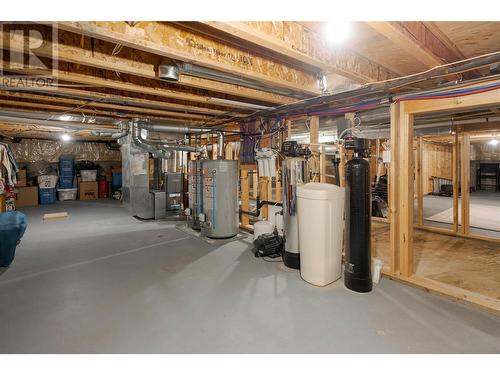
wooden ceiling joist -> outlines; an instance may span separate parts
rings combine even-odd
[[[391,41],[397,45],[403,50],[428,67],[432,67],[464,59],[465,56],[448,40],[443,33],[439,33],[436,25],[431,23],[417,22],[368,22],[368,25]],[[472,76],[477,77],[477,73],[466,73],[467,76]]]
[[[66,105],[70,105],[74,108],[67,108],[67,110],[72,110],[72,112],[92,112],[92,108],[102,108],[114,110],[115,116],[121,115],[125,112],[131,112],[127,115],[144,116],[153,116],[167,118],[177,118],[208,119],[211,117],[185,112],[173,112],[171,111],[132,106],[130,104],[126,105],[121,105],[101,102],[102,97],[96,96],[94,101],[85,100],[71,99],[53,96],[36,95],[23,92],[0,91],[0,97],[6,97],[10,99],[25,99],[38,102],[49,102]],[[224,113],[223,111],[215,111],[219,113],[212,113],[212,115]],[[235,116],[245,116],[241,115],[236,114]],[[24,104],[20,104],[22,107]]]
[[[76,114],[81,113],[96,114],[119,117],[138,117],[138,115],[133,113],[125,113],[128,112],[135,112],[140,113],[144,109],[132,107],[124,107],[119,109],[119,111],[112,112],[100,110],[93,107],[93,103],[86,107],[56,105],[52,104],[28,102],[16,100],[7,100],[0,98],[0,104],[7,105],[15,107],[32,108],[60,111],[64,113],[72,113]],[[210,117],[199,115],[180,113],[182,112],[171,112],[159,111],[155,113],[148,112],[149,118],[162,118],[166,120],[171,119],[189,119],[203,121],[209,120]]]
[[[140,22],[133,27],[124,22],[59,22],[58,27],[64,30],[118,44],[157,55],[172,59],[195,64],[216,70],[236,74],[242,77],[278,87],[287,89],[310,96],[319,94],[319,90],[316,86],[316,76],[291,67],[279,64],[269,59],[249,53],[243,49],[232,47],[211,38],[184,30],[175,25],[161,22]]]
[[[372,61],[345,48],[335,50],[325,44],[321,36],[296,22],[272,22],[272,27],[269,27],[270,22],[216,22],[199,22],[204,25],[270,51],[274,54],[278,54],[306,65],[310,69],[327,73],[336,73],[360,83],[372,82],[396,77],[396,74]]]
[[[58,60],[71,63],[84,65],[101,69],[116,71],[117,72],[150,79],[157,79],[156,66],[145,59],[139,61],[132,59],[101,52],[98,48],[88,49],[62,43],[53,43],[46,41],[36,51],[36,55],[51,58],[53,55],[52,51],[57,50]],[[277,104],[283,104],[293,102],[295,99],[281,95],[221,82],[217,82],[210,80],[181,74],[178,82],[169,82],[176,85],[202,89],[225,94],[237,96],[247,99],[262,101]],[[24,41],[21,36],[9,35],[9,50],[22,53],[24,52]],[[5,33],[0,31],[0,37],[3,41],[7,36]],[[33,44],[37,45],[38,41],[34,39]],[[38,34],[32,38],[39,38]]]
[[[59,70],[57,74],[58,81],[87,85],[98,88],[99,87],[125,91],[173,99],[209,104],[209,97],[201,95],[157,87],[153,87],[121,81],[113,79],[104,78],[78,73]],[[9,71],[20,72],[21,68],[12,63],[8,64],[3,61],[0,61],[3,71]],[[225,106],[236,108],[245,108],[245,104],[240,104],[236,102],[224,103]],[[35,75],[37,70],[22,69],[22,73]]]
[[[134,97],[104,93],[100,92],[62,87],[58,87],[56,91],[46,91],[42,92],[46,97],[56,101],[64,101],[65,98],[74,98],[89,102],[89,101],[96,102],[100,104],[112,104],[122,106],[133,106],[148,109],[172,111],[182,111],[185,113],[197,113],[211,115],[221,115],[228,111],[203,107],[195,104],[191,105],[186,105],[168,102],[163,102],[152,100]],[[8,91],[9,95],[13,97],[23,97],[28,90],[23,90],[23,92]],[[41,94],[41,92],[35,89],[33,93]]]

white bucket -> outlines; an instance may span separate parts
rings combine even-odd
[[[259,236],[264,234],[273,233],[274,229],[274,226],[268,221],[259,221],[254,224],[254,239],[257,239]]]
[[[384,261],[380,259],[376,258],[372,258],[371,261],[372,280],[373,284],[378,284],[380,279],[381,273],[383,267]]]

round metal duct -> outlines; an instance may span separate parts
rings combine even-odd
[[[158,66],[158,75],[159,79],[167,81],[179,81],[179,76],[180,72],[178,66],[174,65],[169,65],[163,64]]]

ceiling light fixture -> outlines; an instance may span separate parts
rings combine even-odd
[[[497,146],[499,144],[499,140],[495,138],[493,140],[492,138],[489,142],[489,144],[493,146]]]
[[[340,45],[346,41],[351,32],[351,28],[352,26],[350,22],[346,21],[333,21],[327,23],[325,27],[325,32],[326,38],[330,44],[335,45]]]
[[[71,140],[71,138],[69,134],[65,133],[61,136],[62,141],[67,142]]]

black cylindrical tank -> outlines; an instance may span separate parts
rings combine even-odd
[[[346,195],[345,199],[346,231],[345,265],[344,276],[344,284],[349,289],[358,292],[370,292],[372,288],[371,265],[371,206],[370,199],[371,195],[370,174],[370,167],[369,162],[361,158],[355,158],[346,163]]]

